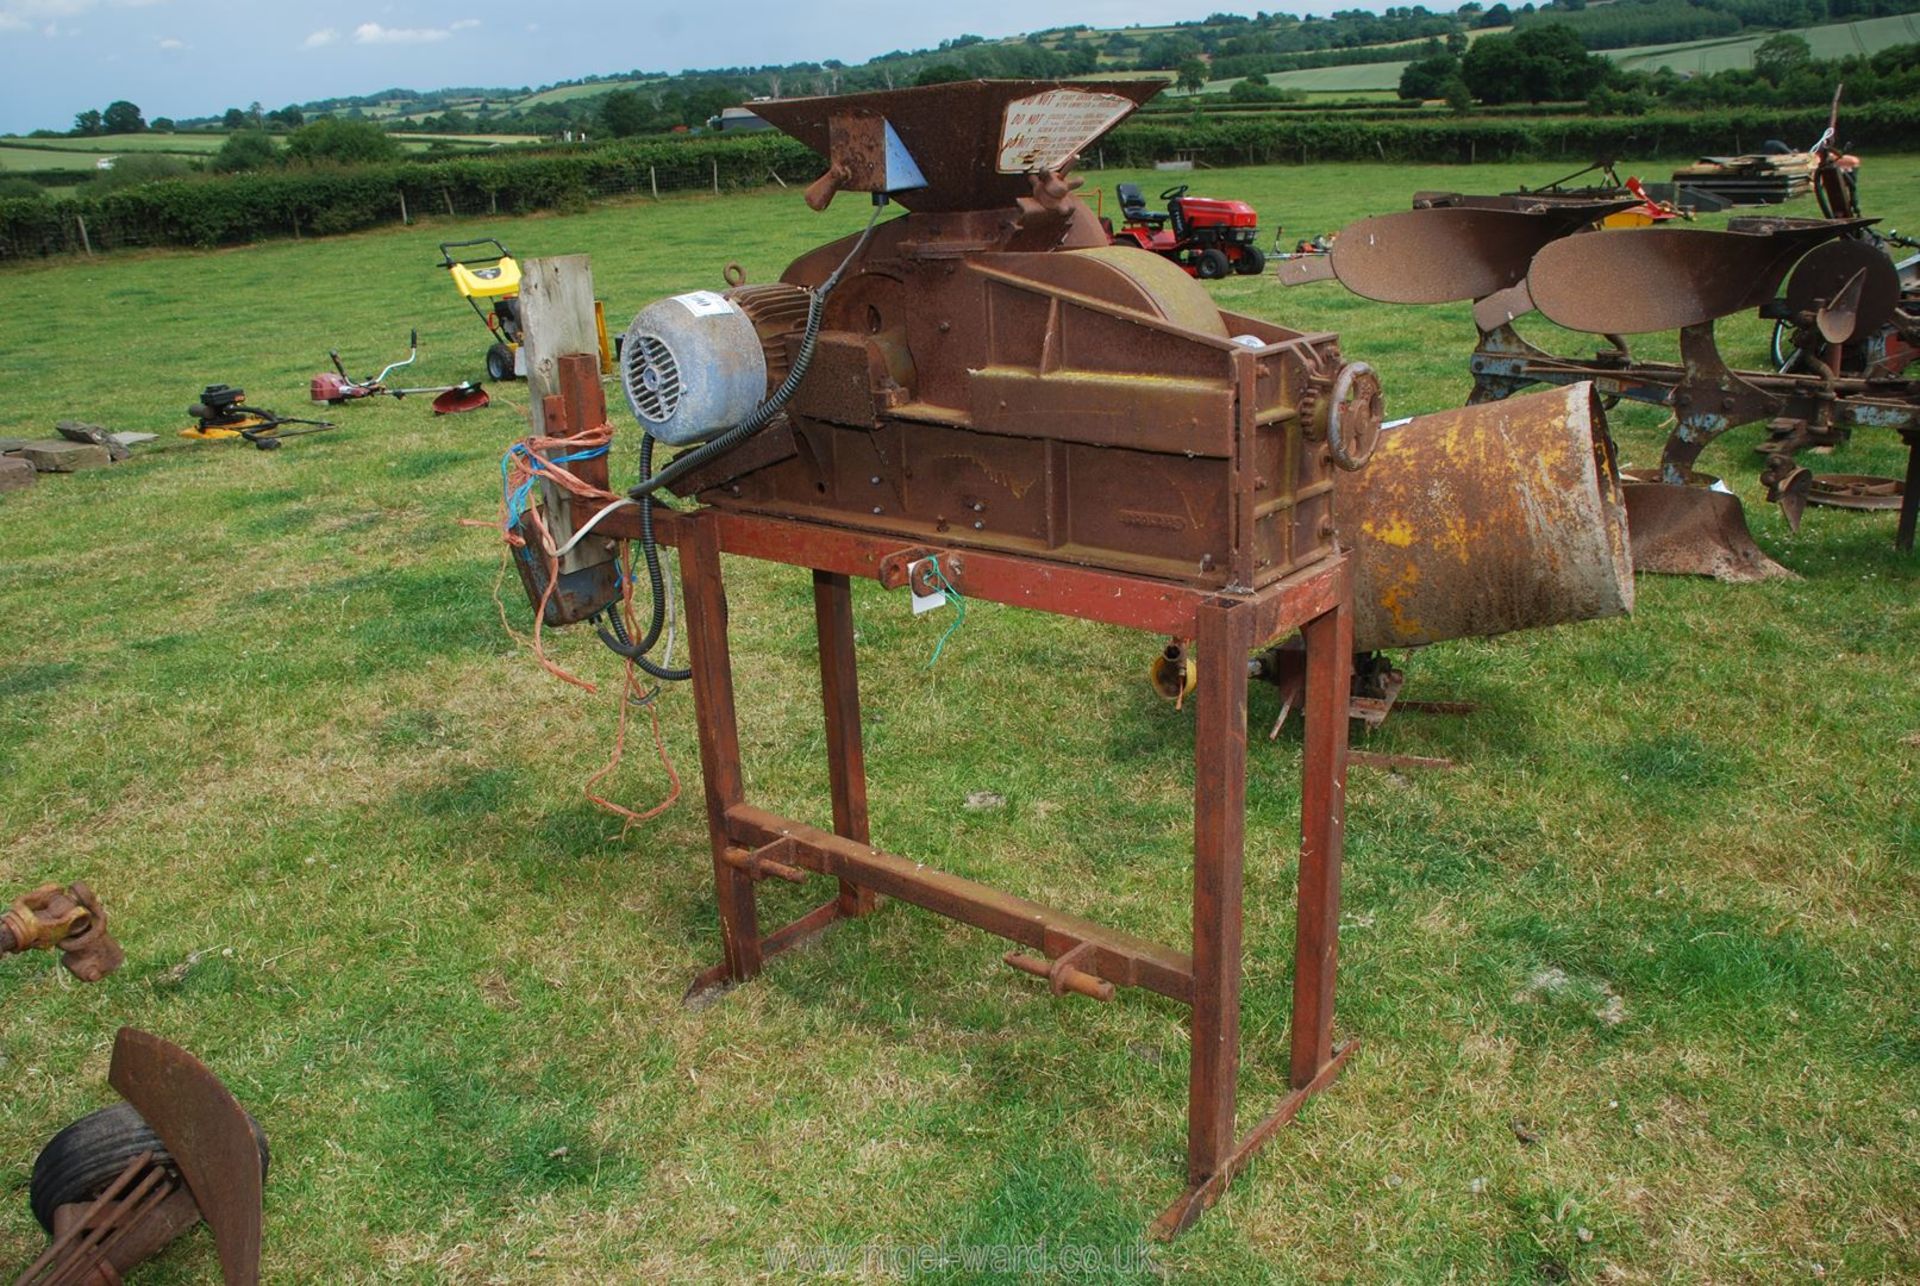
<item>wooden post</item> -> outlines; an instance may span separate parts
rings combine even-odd
[[[88,257],[92,257],[94,252],[91,246],[88,231],[83,216],[76,213],[76,221],[83,246]]]
[[[720,191],[717,158],[712,159],[713,192],[716,196],[720,195]]]
[[[454,205],[451,198],[450,188],[443,187],[443,195],[445,202],[449,218],[456,217]]]
[[[656,171],[654,165],[649,165],[649,180],[652,197],[655,201],[659,201],[659,194]]]
[[[410,220],[408,208],[404,190],[398,190],[399,203],[402,221],[403,225],[410,225]]]
[[[593,392],[586,405],[575,408],[574,434],[607,422],[604,392],[598,381],[598,344],[591,263],[585,254],[532,259],[523,264],[520,303],[522,324],[521,341],[534,433],[553,437],[546,420],[545,398],[565,391],[564,364],[574,360],[587,367]],[[609,554],[603,541],[587,540],[560,561],[562,574],[607,561]],[[545,515],[556,545],[566,542],[573,530],[570,505],[556,504]],[[585,481],[605,488],[609,479],[605,456],[568,466]]]
[[[498,215],[497,196],[497,191],[493,190],[488,190],[490,214]]]

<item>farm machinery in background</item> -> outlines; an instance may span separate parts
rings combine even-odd
[[[1232,274],[1257,275],[1267,266],[1264,252],[1257,246],[1258,216],[1252,205],[1242,201],[1188,196],[1188,185],[1179,185],[1160,193],[1165,210],[1149,210],[1139,185],[1119,182],[1114,190],[1122,212],[1122,225],[1116,230],[1108,217],[1100,220],[1113,244],[1138,248],[1160,255],[1179,265],[1191,275],[1212,281]]]
[[[1626,491],[1636,568],[1746,582],[1786,573],[1754,544],[1738,499],[1693,467],[1706,446],[1732,427],[1766,423],[1764,486],[1795,530],[1809,501],[1863,507],[1899,503],[1898,548],[1912,549],[1920,474],[1920,388],[1903,373],[1920,333],[1920,306],[1911,265],[1896,265],[1855,205],[1851,162],[1830,146],[1831,132],[1814,151],[1826,159],[1817,176],[1826,218],[1738,217],[1723,231],[1666,227],[1621,230],[1597,227],[1631,202],[1537,195],[1484,197],[1422,195],[1415,210],[1362,220],[1339,233],[1328,256],[1288,261],[1277,270],[1284,285],[1334,278],[1367,298],[1399,303],[1473,302],[1479,341],[1471,357],[1471,406],[1496,402],[1535,385],[1589,383],[1604,396],[1666,407],[1675,419],[1658,468],[1628,479]],[[1838,446],[1859,426],[1898,431],[1910,449],[1906,481],[1814,476],[1794,459],[1805,448]],[[1753,310],[1776,320],[1786,352],[1778,370],[1734,370],[1723,360],[1713,335],[1715,319]],[[1535,310],[1560,326],[1600,336],[1606,345],[1590,357],[1561,357],[1522,338],[1514,322]],[[1632,354],[1625,336],[1678,330],[1680,362],[1651,362]]]
[[[493,338],[485,358],[487,379],[499,382],[525,378],[524,335],[520,297],[522,282],[521,266],[500,240],[491,237],[440,244],[441,267],[447,270],[457,292],[468,303]],[[601,359],[604,367],[610,369],[617,354],[609,348],[603,304],[596,299],[594,305]],[[473,251],[477,253],[455,255],[455,251]]]
[[[1587,166],[1534,189],[1523,186],[1502,196],[1513,198],[1541,198],[1612,202],[1630,199],[1633,203],[1602,217],[1600,226],[1610,228],[1644,227],[1690,217],[1667,194],[1657,197],[1633,175],[1621,180],[1614,157],[1601,157]],[[1573,187],[1573,182],[1590,174],[1597,175],[1597,181]],[[1421,196],[1453,196],[1458,194],[1417,194],[1414,208],[1421,208]],[[1724,203],[1714,202],[1714,208],[1724,208]],[[1670,184],[1669,195],[1678,195]]]
[[[872,201],[866,228],[800,256],[777,281],[689,292],[649,304],[626,332],[618,374],[639,429],[610,430],[583,301],[567,327],[548,326],[545,301],[590,299],[585,263],[535,261],[530,403],[537,432],[508,453],[503,526],[539,623],[594,622],[609,648],[657,680],[691,680],[700,739],[722,960],[694,978],[691,995],[749,982],[777,955],[889,897],[1011,939],[1010,968],[1045,979],[1054,995],[1104,1000],[1137,987],[1192,1007],[1185,1190],[1153,1225],[1158,1237],[1183,1231],[1354,1051],[1333,1039],[1334,968],[1352,652],[1620,614],[1633,599],[1623,513],[1602,411],[1584,384],[1385,427],[1380,376],[1343,352],[1337,338],[1223,310],[1180,264],[1114,243],[1068,173],[1078,155],[1162,87],[1151,82],[973,82],[756,104],[755,111],[820,155],[827,170],[805,193],[815,211],[847,192]],[[1161,635],[1195,711],[1192,949],[1155,944],[884,850],[869,833],[850,580],[877,579],[901,612],[951,612],[983,600]],[[1263,648],[1298,631],[1305,726],[1288,1096],[1242,1136],[1237,1117],[1248,683],[1264,676]],[[833,829],[809,825],[748,802],[737,724],[722,554],[788,565],[812,576]],[[761,930],[757,885],[824,879],[827,900],[785,928]],[[679,551],[685,664],[669,663],[663,548]],[[616,492],[607,461],[638,456],[639,482]],[[573,347],[546,348],[563,328]]]
[[[385,382],[394,372],[412,366],[418,357],[418,330],[410,333],[410,349],[407,357],[390,363],[375,375],[357,380],[348,375],[337,350],[328,353],[334,371],[317,374],[310,382],[310,399],[317,404],[336,406],[352,401],[386,395],[399,400],[411,395],[433,394],[432,410],[435,415],[456,414],[478,410],[490,405],[490,396],[482,386],[470,380],[453,385],[417,387],[394,387]]]

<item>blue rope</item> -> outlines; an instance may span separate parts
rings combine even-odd
[[[607,445],[548,459],[530,451],[524,443],[516,443],[503,455],[501,466],[503,497],[507,513],[506,525],[509,530],[516,525],[528,506],[528,498],[541,473],[549,468],[603,456],[609,452]],[[517,488],[509,489],[510,466],[516,455],[528,461],[532,475]]]

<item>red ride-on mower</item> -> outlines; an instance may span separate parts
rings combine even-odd
[[[1125,220],[1118,232],[1104,219],[1113,244],[1139,247],[1173,260],[1191,275],[1210,280],[1225,277],[1231,272],[1253,276],[1263,271],[1266,257],[1257,245],[1258,217],[1252,206],[1242,201],[1187,196],[1188,185],[1180,185],[1160,194],[1166,211],[1149,211],[1139,185],[1121,182],[1114,187]]]

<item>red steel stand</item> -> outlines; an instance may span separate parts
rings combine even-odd
[[[772,958],[843,917],[866,914],[883,894],[978,927],[1049,958],[1009,957],[1009,962],[1050,977],[1055,989],[1105,997],[1116,985],[1146,988],[1192,1006],[1187,1189],[1151,1226],[1156,1238],[1171,1238],[1190,1226],[1261,1147],[1341,1071],[1357,1044],[1333,1045],[1332,1030],[1345,793],[1352,624],[1348,563],[1337,555],[1255,592],[1234,596],[1138,576],[991,553],[910,544],[898,538],[709,508],[686,514],[657,513],[657,537],[678,547],[724,960],[695,978],[692,991],[748,981]],[[964,596],[1193,640],[1198,665],[1192,953],[1141,939],[870,846],[849,578],[871,576],[892,589],[906,584],[910,565],[931,555]],[[1244,1137],[1237,1134],[1249,653],[1296,630],[1303,633],[1307,654],[1304,761],[1289,1094]],[[832,833],[759,809],[745,801],[720,556],[723,551],[808,568],[813,576],[834,817]],[[764,935],[758,923],[755,885],[764,877],[801,881],[813,873],[838,880],[837,895],[792,923]],[[626,537],[631,514],[603,524]]]

